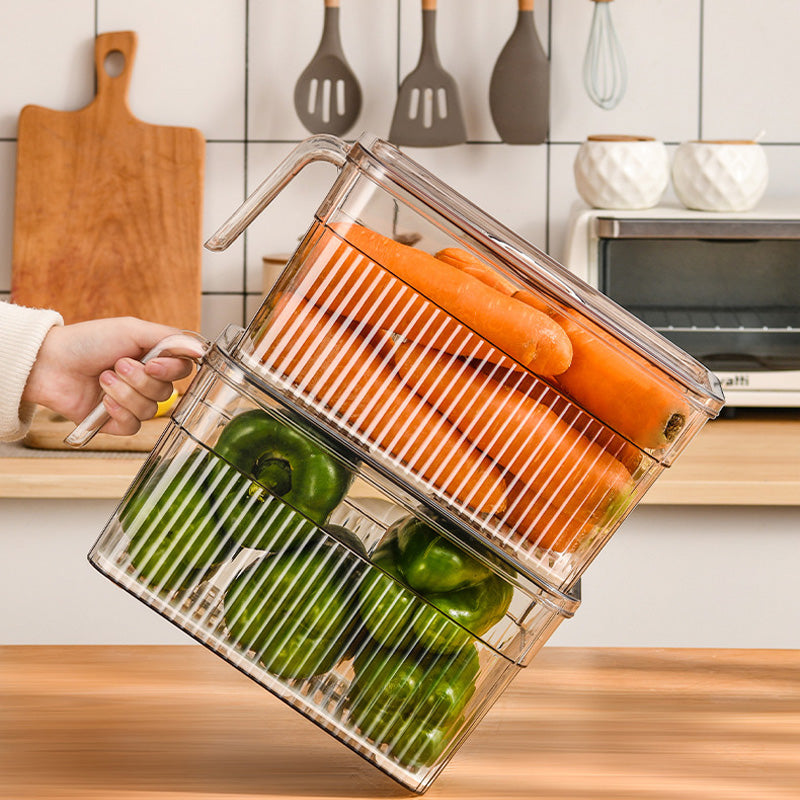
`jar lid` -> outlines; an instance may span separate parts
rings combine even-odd
[[[729,145],[754,145],[759,143],[755,140],[727,140],[722,139],[718,140],[688,140],[693,144]]]
[[[654,137],[638,135],[608,134],[597,134],[587,136],[587,141],[622,142],[651,142],[656,141]]]

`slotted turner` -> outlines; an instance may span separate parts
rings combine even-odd
[[[398,145],[432,147],[458,144],[466,141],[466,131],[457,87],[453,77],[441,66],[436,43],[436,0],[422,0],[422,41],[420,57],[415,69],[401,82],[389,136],[390,141]]]
[[[312,133],[327,133],[341,136],[351,128],[360,114],[362,99],[361,87],[346,59],[342,48],[339,29],[339,0],[324,0],[325,7],[322,36],[317,51],[309,64],[301,74],[295,86],[294,101],[296,112],[304,126]]]

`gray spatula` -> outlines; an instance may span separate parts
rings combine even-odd
[[[390,141],[399,145],[433,147],[458,144],[466,141],[466,131],[457,87],[453,77],[441,66],[436,43],[436,0],[422,0],[422,43],[420,57],[415,69],[401,82],[389,136]]]
[[[550,64],[536,31],[533,12],[534,0],[518,0],[519,11],[515,28],[502,50],[494,67],[490,83],[489,98],[490,109],[493,121],[502,141],[513,144],[538,144],[544,142],[548,133],[550,82]]]
[[[295,109],[303,125],[312,133],[326,133],[342,135],[352,127],[360,113],[362,100],[361,86],[346,59],[341,44],[339,29],[339,0],[325,0],[325,7],[322,37],[318,48],[310,63],[301,74],[295,86],[294,97]]]

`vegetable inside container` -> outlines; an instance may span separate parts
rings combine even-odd
[[[370,475],[341,442],[304,422],[291,404],[276,398],[224,348],[213,347],[161,439],[90,554],[94,567],[407,787],[421,792],[429,785],[503,689],[578,604],[565,608],[504,579],[505,571],[489,556],[480,561],[417,514],[410,497],[402,504],[363,480]],[[274,476],[276,459],[301,472],[292,494],[283,480],[261,482]],[[311,479],[297,456],[309,453],[324,461]],[[315,491],[321,480],[332,491],[324,505]]]
[[[557,591],[569,590],[647,489],[724,402],[717,379],[698,362],[490,216],[391,145],[365,133],[351,146],[330,137],[305,140],[253,193],[209,241],[211,250],[227,247],[310,159],[334,162],[340,172],[293,257],[249,325],[236,356],[307,414],[311,420],[353,443],[371,465],[497,553],[506,555],[513,568]]]
[[[351,441],[426,498],[434,499],[455,521],[514,559],[514,564],[561,590],[570,589],[610,534],[661,470],[657,458],[601,422],[566,394],[557,376],[536,374],[405,281],[340,235],[348,235],[374,251],[377,242],[396,258],[399,246],[357,225],[313,226],[282,278],[249,327],[236,357],[247,358],[247,366]],[[512,296],[444,260],[453,257],[452,249],[438,257],[420,252],[416,256],[426,269],[431,263],[461,275],[556,326],[554,315]],[[572,352],[565,329],[557,347]],[[549,340],[545,335],[536,346],[547,350]]]

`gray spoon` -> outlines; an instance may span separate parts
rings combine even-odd
[[[322,37],[316,53],[309,64],[301,74],[295,86],[294,97],[295,109],[303,125],[312,133],[327,133],[341,136],[352,127],[360,113],[362,101],[361,87],[347,61],[342,48],[339,29],[339,0],[324,0],[325,7]]]

